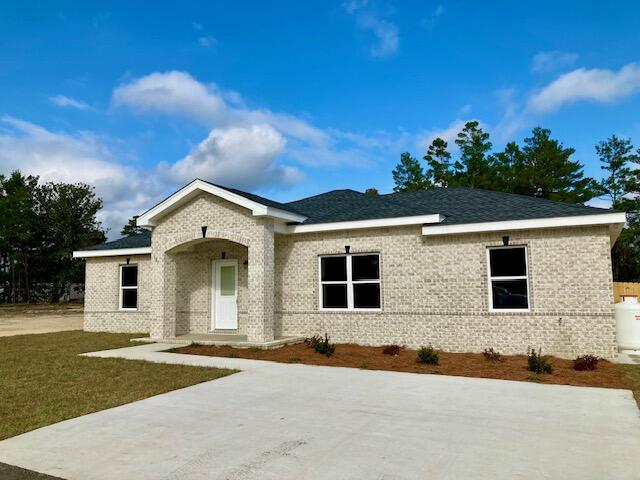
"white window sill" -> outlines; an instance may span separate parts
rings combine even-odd
[[[119,311],[124,312],[134,312],[138,311],[138,308],[119,308]]]
[[[491,309],[490,308],[489,313],[529,313],[532,311],[529,309]]]

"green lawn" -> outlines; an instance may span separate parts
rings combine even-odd
[[[128,334],[90,333],[81,331],[64,332],[6,337],[0,337],[0,440],[67,419],[127,403],[231,374],[231,370],[175,365],[158,364],[141,361],[80,357],[79,353],[131,346],[129,339],[140,335]]]
[[[640,365],[627,365],[621,364],[617,366],[622,369],[626,376],[626,380],[630,388],[633,392],[637,403],[640,409]]]

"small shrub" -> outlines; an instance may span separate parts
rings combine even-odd
[[[295,363],[300,361],[300,357],[296,356],[289,356],[287,359],[288,362],[291,363]]]
[[[263,350],[262,349],[262,348],[255,346],[251,347],[250,346],[248,350],[253,353],[257,353]]]
[[[483,351],[483,355],[487,361],[503,361],[504,359],[500,353],[496,351],[492,348],[488,348]]]
[[[335,352],[335,344],[330,343],[328,335],[327,336],[326,332],[324,338],[318,335],[305,339],[305,344],[313,348],[317,352],[326,356],[329,357]]]
[[[390,345],[388,345],[383,348],[383,354],[388,355],[396,356],[400,354],[400,349],[402,348],[398,345],[394,344]]]
[[[599,358],[593,355],[585,355],[577,357],[574,361],[574,369],[578,371],[595,370],[597,369]]]
[[[358,368],[361,369],[368,369],[368,363],[365,361],[364,361],[359,364],[358,363]]]
[[[227,355],[228,358],[236,358],[239,356],[234,352],[229,352]]]
[[[430,345],[427,347],[421,347],[418,351],[417,357],[419,362],[426,364],[433,365],[438,365],[439,360],[439,356],[437,351]]]
[[[553,371],[553,367],[548,361],[548,356],[542,356],[540,348],[537,353],[534,349],[530,349],[527,354],[528,356],[528,370],[537,374],[551,374]]]

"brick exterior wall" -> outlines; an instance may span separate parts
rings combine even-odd
[[[307,335],[328,333],[334,341],[376,345],[396,343],[413,347],[430,344],[439,349],[456,352],[478,352],[490,346],[506,354],[523,354],[529,347],[542,347],[544,352],[570,358],[580,354],[590,353],[609,358],[616,357],[615,328],[612,303],[612,283],[608,226],[601,227],[556,229],[423,237],[420,227],[416,227],[295,235],[277,235],[276,240],[276,335],[302,334]],[[335,312],[319,310],[318,255],[343,253],[347,244],[353,253],[380,252],[382,312]],[[531,310],[525,313],[489,313],[486,247],[503,245],[501,236],[510,234],[510,245],[528,245],[528,255]]]
[[[273,220],[252,216],[250,211],[208,194],[202,194],[163,218],[152,234],[152,255],[130,258],[140,265],[139,312],[118,312],[118,265],[126,261],[125,257],[87,258],[85,325],[86,330],[129,331],[149,331],[152,337],[161,338],[189,332],[204,333],[211,331],[211,261],[225,253],[227,259],[238,258],[238,292],[239,332],[258,342],[285,335],[329,334],[335,342],[353,342],[370,345],[397,343],[413,347],[426,344],[449,351],[480,351],[490,346],[506,354],[525,353],[528,346],[542,348],[544,352],[570,358],[587,352],[611,359],[616,355],[608,226],[423,237],[419,226],[275,236]],[[342,253],[348,244],[352,253],[380,252],[382,310],[378,312],[335,312],[319,310],[318,255]],[[508,234],[512,245],[527,245],[531,312],[515,313],[492,313],[489,308],[486,248],[502,244],[502,236]],[[207,225],[206,239],[202,238],[201,227]]]
[[[238,258],[239,292],[239,324],[238,333],[246,334],[251,341],[268,341],[274,339],[274,225],[272,219],[253,216],[251,211],[209,194],[200,194],[188,203],[165,216],[153,230],[152,237],[151,272],[152,308],[150,333],[153,338],[171,337],[188,329],[193,332],[206,332],[210,330],[211,260],[221,257],[223,250],[227,259]],[[206,238],[202,237],[202,226],[207,226]]]
[[[134,255],[136,256],[95,257],[86,259],[84,331],[102,331],[140,333],[149,333],[151,296],[150,273],[150,255]],[[119,285],[120,265],[125,264],[128,257],[131,264],[138,264],[138,311],[121,311],[119,307]]]

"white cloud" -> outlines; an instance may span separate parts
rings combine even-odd
[[[397,51],[399,47],[399,33],[398,28],[393,22],[386,20],[380,12],[370,7],[367,0],[353,0],[343,4],[343,10],[348,14],[355,16],[356,26],[362,30],[371,32],[375,38],[375,42],[370,48],[370,52],[371,56],[380,58],[394,55]]]
[[[215,37],[211,36],[203,36],[198,39],[198,43],[202,46],[206,48],[208,48],[216,45],[217,41]]]
[[[254,125],[249,127],[233,127],[222,129],[213,129],[208,136],[188,155],[169,168],[168,173],[171,179],[187,182],[196,177],[210,180],[223,185],[230,185],[243,189],[251,189],[268,184],[288,184],[298,182],[302,176],[296,168],[278,166],[277,160],[284,150],[287,141],[281,134],[269,125]]]
[[[416,139],[416,144],[418,151],[423,152],[425,151],[435,138],[440,138],[444,140],[448,143],[448,147],[452,150],[457,148],[455,141],[457,138],[457,134],[463,129],[465,124],[474,119],[461,120],[463,119],[457,119],[453,121],[446,127],[442,129],[438,129],[428,130],[418,135]],[[484,127],[481,122],[481,126]]]
[[[197,22],[192,22],[192,26],[195,30],[200,31],[202,31],[204,27],[203,26],[201,23]]]
[[[533,96],[529,101],[528,106],[533,113],[546,113],[554,111],[565,105],[585,100],[603,103],[612,102],[631,95],[640,91],[640,64],[630,63],[621,68],[618,72],[606,69],[590,69],[580,68],[562,75]]]
[[[61,95],[55,95],[57,96],[50,97],[49,100],[52,103],[60,107],[65,108],[72,108],[80,110],[87,110],[91,108],[88,104],[80,100],[75,99],[67,96]]]
[[[267,123],[283,133],[304,141],[321,143],[329,141],[327,133],[292,115],[275,113],[265,109],[256,109],[252,110],[245,108],[237,92],[226,93],[221,91],[213,84],[206,85],[198,81],[186,72],[171,71],[161,73],[157,72],[121,85],[114,90],[112,101],[114,105],[128,107],[139,112],[147,112],[187,116],[203,123],[212,128],[218,128],[230,126],[243,126]]]
[[[539,52],[532,58],[531,69],[534,72],[541,73],[548,72],[568,67],[574,65],[578,58],[577,54],[569,52],[555,51],[551,51],[547,52]]]
[[[52,132],[38,125],[5,115],[0,121],[0,170],[7,172],[18,169],[24,174],[37,175],[43,183],[49,181],[74,183],[83,182],[95,187],[97,195],[104,200],[104,208],[99,215],[100,220],[117,234],[124,223],[134,213],[139,211],[140,205],[148,204],[157,197],[161,187],[151,179],[145,177],[144,172],[139,172],[129,167],[116,163],[110,150],[98,136],[85,132],[80,132],[73,134]]]

